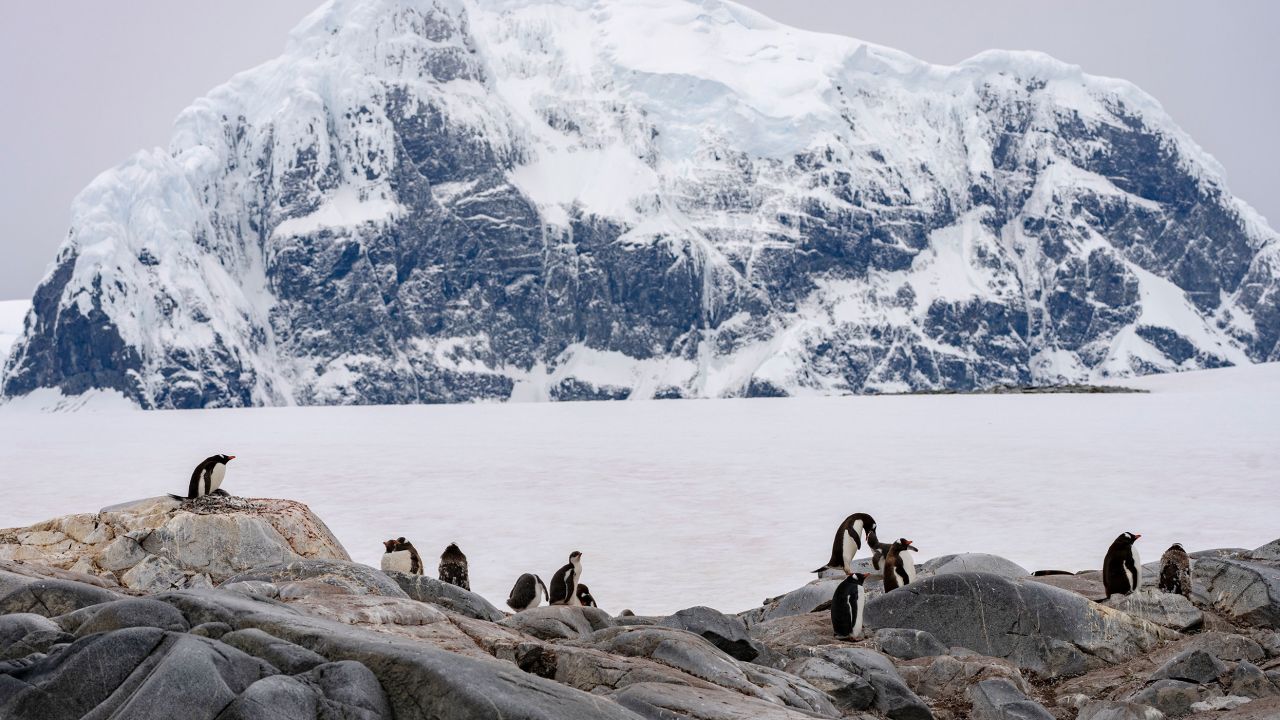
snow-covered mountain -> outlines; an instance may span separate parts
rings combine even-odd
[[[731,2],[704,0],[331,0],[296,28],[283,57],[237,76],[181,113],[169,149],[144,152],[96,179],[75,201],[71,232],[40,288],[3,380],[3,395],[112,388],[146,407],[812,394],[1061,382],[1280,359],[1280,239],[1253,210],[1228,192],[1221,169],[1141,90],[1035,53],[987,52],[954,67],[934,66],[881,46],[788,28]]]

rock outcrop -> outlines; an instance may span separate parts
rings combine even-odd
[[[0,717],[24,720],[93,717],[163,718],[182,708],[183,716],[210,720],[488,718],[719,720],[843,718],[862,720],[1067,720],[1074,717],[1147,720],[1209,712],[1254,719],[1280,698],[1280,637],[1260,614],[1221,618],[1199,607],[1218,629],[1182,634],[1045,583],[956,568],[872,599],[867,608],[868,634],[858,641],[836,640],[822,605],[830,580],[820,580],[737,618],[698,606],[665,617],[613,617],[597,608],[557,606],[506,615],[478,595],[423,578],[383,572],[351,561],[304,506],[279,501],[241,501],[210,508],[144,505],[155,528],[197,527],[196,532],[259,527],[241,535],[259,537],[296,526],[311,534],[284,542],[294,557],[228,573],[236,558],[212,564],[203,538],[192,539],[197,551],[149,554],[127,569],[109,570],[97,562],[123,523],[104,510],[95,528],[76,515],[19,532],[60,532],[82,526],[99,533],[95,541],[50,551],[51,566],[29,559],[0,561]],[[205,574],[211,585],[132,587],[121,581],[149,557],[164,558],[189,577]],[[1137,594],[1132,609],[1164,604],[1164,598]],[[220,518],[204,527],[185,515]],[[1008,567],[998,559],[981,561],[988,567]]]

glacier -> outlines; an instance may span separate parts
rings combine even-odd
[[[73,203],[71,226],[6,362],[0,396],[108,391],[145,408],[823,395],[1055,384],[1280,360],[1280,240],[1264,219],[1227,189],[1224,170],[1142,90],[1036,53],[990,51],[950,67],[853,39],[792,29],[731,2],[713,0],[331,0],[301,22],[281,57],[234,77],[180,113],[168,148],[145,151],[95,179]]]

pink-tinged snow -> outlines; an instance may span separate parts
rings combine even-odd
[[[531,571],[548,577],[576,549],[584,551],[584,579],[605,609],[660,614],[698,603],[736,612],[806,582],[826,559],[834,526],[849,512],[874,513],[885,536],[910,536],[922,549],[922,558],[963,551],[989,551],[1034,569],[1096,568],[1110,541],[1123,530],[1143,533],[1144,558],[1155,559],[1174,540],[1194,549],[1228,546],[1255,547],[1280,536],[1276,467],[1280,467],[1280,363],[1127,381],[1153,391],[1144,395],[923,396],[447,406],[294,408],[176,412],[85,410],[75,413],[39,413],[21,405],[0,408],[0,466],[5,469],[0,526],[26,525],[59,514],[94,511],[111,503],[184,489],[191,466],[215,451],[237,454],[224,486],[237,495],[293,498],[311,504],[358,561],[377,566],[384,539],[405,534],[431,559],[453,540],[470,556],[472,587],[500,606],[516,576]]]

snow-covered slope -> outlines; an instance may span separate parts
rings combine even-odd
[[[21,335],[25,316],[31,307],[31,302],[27,300],[11,300],[7,301],[0,301],[0,372],[1,372],[11,348]]]
[[[170,148],[145,152],[95,180],[74,203],[72,232],[36,296],[34,321],[15,349],[2,390],[9,397],[50,386],[72,395],[93,388],[117,390],[145,407],[821,394],[1089,380],[1280,358],[1280,240],[1257,214],[1227,191],[1221,169],[1141,90],[1035,53],[988,52],[954,67],[933,66],[883,47],[784,27],[735,4],[714,0],[331,0],[294,30],[286,54],[219,87],[179,116]]]

